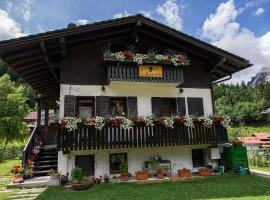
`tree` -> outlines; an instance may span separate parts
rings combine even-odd
[[[263,91],[265,99],[270,102],[270,83],[268,83],[270,82],[266,83]]]
[[[18,85],[14,83],[10,80],[10,76],[6,74],[0,77],[0,138],[4,146],[8,143],[12,142],[12,141],[21,139],[27,137],[28,129],[23,119],[26,114],[30,111],[28,104],[26,103],[27,99],[25,95],[25,87],[22,85]]]

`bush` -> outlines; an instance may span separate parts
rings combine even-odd
[[[7,145],[4,149],[4,147],[0,147],[0,163],[6,160],[17,158],[21,158],[22,155],[22,151],[24,147],[24,145],[20,144],[11,144]]]
[[[76,166],[72,169],[71,174],[71,182],[74,184],[81,183],[82,179],[83,179],[83,175],[82,170],[80,167]]]

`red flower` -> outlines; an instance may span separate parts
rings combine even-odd
[[[130,51],[127,50],[125,51],[120,52],[127,58],[132,58],[133,57],[133,53]]]
[[[178,56],[178,63],[180,64],[184,64],[184,57],[182,56]]]
[[[219,124],[223,121],[224,117],[222,116],[214,116],[213,119],[213,124]]]
[[[61,120],[60,123],[60,128],[65,128],[67,123],[63,120]]]
[[[185,121],[183,116],[177,116],[175,119],[176,123],[180,125],[184,125]]]

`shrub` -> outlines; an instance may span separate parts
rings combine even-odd
[[[72,169],[71,174],[71,182],[74,184],[81,183],[81,182],[83,178],[83,173],[81,168],[77,166],[76,166]]]
[[[6,160],[17,158],[21,158],[22,154],[22,151],[24,147],[24,145],[20,144],[10,144],[5,147],[0,147],[0,163]]]

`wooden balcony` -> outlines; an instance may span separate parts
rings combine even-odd
[[[106,126],[100,131],[92,127],[87,126],[83,124],[79,124],[77,130],[72,132],[68,132],[67,129],[59,129],[58,140],[58,149],[67,152],[79,150],[113,149],[120,148],[133,148],[148,147],[171,146],[193,145],[208,144],[220,144],[228,142],[227,130],[222,125],[215,125],[210,128],[207,128],[202,125],[196,125],[193,129],[185,126],[177,126],[173,129],[168,129],[161,125],[157,125],[153,127],[135,126],[129,130],[125,130],[121,128]]]
[[[137,64],[133,63],[118,63],[112,62],[105,65],[107,65],[108,83],[110,83],[110,81],[120,81],[141,82],[151,82],[172,83],[179,83],[179,84],[183,82],[183,75],[182,68],[168,65],[162,65],[162,77],[151,77],[139,76],[139,68]]]

